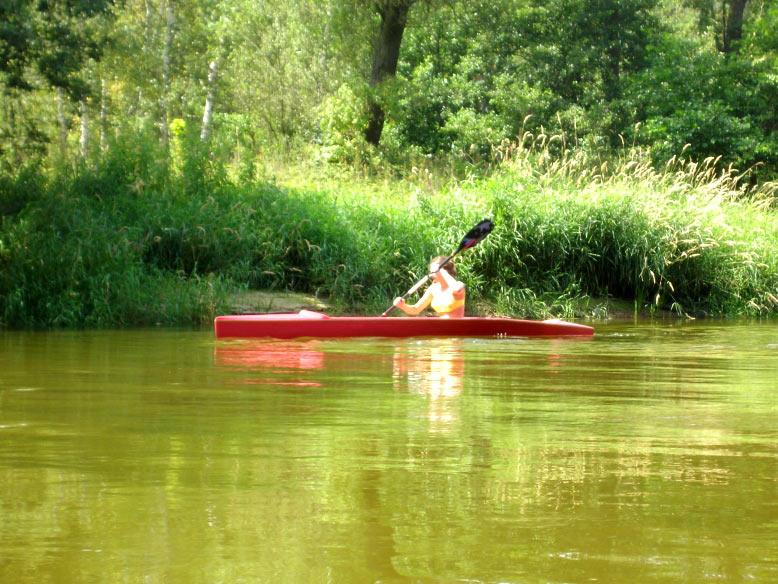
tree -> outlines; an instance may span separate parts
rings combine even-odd
[[[749,0],[682,0],[681,4],[691,7],[697,12],[699,29],[703,35],[708,31],[712,31],[715,35],[715,45],[721,53],[729,54],[738,52],[738,45],[743,37],[743,26],[746,19],[746,14]]]
[[[747,0],[730,0],[728,5],[729,9],[725,14],[725,23],[722,46],[722,51],[726,53],[734,52],[737,48],[737,43],[742,39],[743,27],[743,21]]]
[[[113,0],[94,0],[87,2],[68,0],[4,0],[0,5],[0,70],[6,87],[30,91],[34,86],[33,71],[37,71],[51,86],[63,89],[75,101],[79,101],[90,92],[89,84],[81,73],[84,63],[90,59],[99,60],[107,41],[105,21]]]
[[[207,94],[203,114],[201,128],[200,137],[203,142],[207,142],[210,138],[216,89],[216,85],[220,58],[217,57],[209,63],[208,69],[207,86]]]
[[[374,0],[374,5],[380,17],[380,27],[374,43],[370,84],[374,90],[389,77],[394,77],[396,73],[402,40],[407,22],[409,9],[417,0]],[[385,120],[385,110],[373,94],[369,100],[368,124],[364,135],[368,143],[375,145],[379,144]]]
[[[175,21],[174,0],[167,0],[165,3],[165,31],[162,58],[162,91],[160,103],[160,107],[161,115],[160,119],[161,137],[162,144],[165,149],[169,148],[170,132],[169,120],[170,116],[169,106],[170,102],[171,70],[171,54],[173,50],[174,31]]]

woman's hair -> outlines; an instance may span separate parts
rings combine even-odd
[[[456,278],[456,268],[453,260],[449,260],[446,264],[442,269],[446,270],[452,277]],[[429,265],[435,263],[439,265],[448,258],[446,256],[437,256],[430,259]]]

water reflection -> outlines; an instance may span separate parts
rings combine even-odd
[[[329,375],[348,373],[354,385],[360,383],[360,371],[370,380],[377,376],[390,380],[395,391],[424,397],[427,403],[425,416],[436,431],[450,425],[458,419],[456,398],[462,394],[465,371],[465,348],[463,339],[416,339],[396,341],[382,345],[382,349],[371,354],[364,352],[364,344],[332,346],[324,341],[312,339],[300,341],[256,340],[218,343],[214,351],[216,364],[241,373],[236,379],[240,384],[299,387],[323,387]]]
[[[275,369],[322,369],[324,365],[324,352],[318,349],[318,341],[314,340],[294,342],[262,341],[253,341],[237,342],[233,344],[220,344],[215,349],[216,363],[220,365],[247,367],[259,367]]]
[[[218,344],[215,348],[215,363],[219,365],[241,369],[270,371],[281,376],[281,379],[273,379],[266,376],[242,378],[242,382],[248,384],[283,385],[295,387],[320,387],[322,383],[299,376],[301,372],[321,370],[325,368],[325,353],[320,349],[318,340],[295,341],[252,340]]]
[[[460,582],[778,582],[775,541],[778,492],[775,326],[717,327],[616,326],[587,342],[509,339],[213,342],[211,333],[139,332],[0,336],[0,582],[18,583],[115,581],[138,582]]]
[[[428,404],[427,416],[434,429],[440,429],[453,423],[458,418],[454,400],[463,392],[464,366],[464,351],[462,339],[437,339],[432,341],[415,342],[395,347],[392,363],[392,377],[395,390],[416,393],[427,398]]]

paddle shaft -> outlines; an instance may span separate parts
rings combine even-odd
[[[429,280],[430,276],[436,274],[459,253],[476,245],[486,237],[492,230],[494,226],[492,221],[488,219],[484,219],[475,226],[467,233],[454,253],[449,256],[439,264],[437,270],[429,275],[429,273],[422,278],[401,297],[403,300],[418,290],[423,284]],[[386,316],[396,307],[393,303],[381,316]]]
[[[429,274],[427,274],[422,278],[401,297],[404,300],[415,292],[429,280],[430,276],[438,272],[458,254],[464,249],[460,246],[455,252],[443,260],[435,271]],[[394,304],[380,315],[383,317],[388,315],[396,306]]]

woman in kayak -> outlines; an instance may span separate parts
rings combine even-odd
[[[418,302],[409,306],[402,297],[396,298],[393,304],[405,313],[412,316],[418,315],[429,306],[442,318],[459,318],[464,317],[465,294],[465,285],[456,279],[456,271],[453,261],[449,261],[444,267],[440,268],[440,263],[446,259],[443,255],[432,259],[429,266],[429,272],[432,276],[433,283],[427,289]]]

